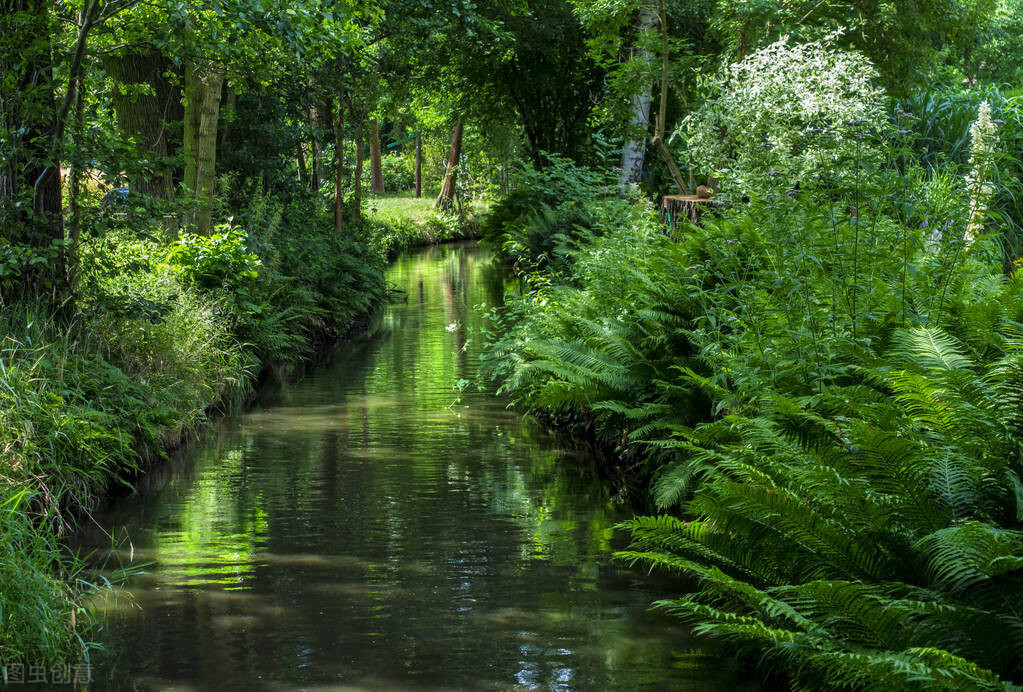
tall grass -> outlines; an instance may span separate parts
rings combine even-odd
[[[88,651],[76,618],[83,615],[76,602],[76,592],[72,580],[79,565],[62,551],[51,533],[41,529],[32,522],[40,504],[28,489],[6,481],[0,488],[0,607],[0,664],[34,662],[45,664],[64,660],[70,656],[78,658],[87,657]]]

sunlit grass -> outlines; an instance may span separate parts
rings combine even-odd
[[[413,190],[369,196],[365,201],[367,214],[371,220],[390,225],[403,220],[418,224],[426,224],[436,216],[435,200],[434,195],[430,195],[425,192],[421,198],[416,198]]]
[[[451,241],[475,236],[476,219],[486,212],[488,205],[480,200],[464,201],[457,213],[445,213],[434,206],[435,197],[424,190],[422,198],[416,198],[413,190],[397,193],[370,196],[365,201],[367,218],[378,230],[377,235],[383,254],[391,256],[407,248]]]

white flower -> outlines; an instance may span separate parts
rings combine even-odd
[[[970,128],[972,142],[969,162],[970,170],[965,180],[967,190],[970,197],[970,215],[964,237],[968,248],[983,230],[983,224],[986,214],[986,205],[994,190],[990,182],[994,154],[998,143],[997,125],[992,121],[990,103],[986,100],[980,104],[977,119]]]

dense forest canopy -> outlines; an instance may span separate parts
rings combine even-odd
[[[520,407],[609,451],[613,477],[632,486],[655,514],[629,522],[633,545],[619,557],[695,577],[700,588],[660,605],[799,687],[1007,689],[1023,681],[1021,398],[1023,359],[1023,2],[1019,0],[510,0],[498,3],[463,0],[4,0],[0,13],[0,318],[7,342],[0,349],[0,527],[8,539],[0,559],[0,660],[64,661],[89,650],[80,583],[81,564],[59,542],[112,485],[130,483],[143,448],[158,456],[252,384],[263,369],[330,344],[389,298],[381,269],[389,256],[410,245],[480,235],[514,265],[520,287],[503,308],[480,306],[491,322],[484,371]]]

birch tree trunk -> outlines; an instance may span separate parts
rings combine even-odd
[[[311,144],[311,156],[310,189],[315,192],[319,190],[322,184],[322,169],[323,147],[321,139],[323,127],[323,116],[321,107],[313,106],[310,110],[310,123],[313,134]]]
[[[415,194],[416,198],[422,198],[422,147],[421,134],[417,132],[415,142],[416,149],[415,160]]]
[[[646,146],[649,136],[650,111],[653,85],[652,80],[645,80],[640,91],[632,95],[630,101],[630,116],[622,153],[621,166],[622,170],[619,183],[622,187],[640,180],[645,157]],[[637,25],[637,38],[632,50],[632,58],[653,68],[653,54],[644,44],[644,38],[656,27],[658,20],[657,6],[650,2],[645,2],[641,7]]]
[[[356,164],[353,183],[354,189],[354,196],[352,214],[353,224],[359,224],[361,220],[361,211],[362,179],[364,163],[364,139],[363,135],[364,125],[364,120],[361,114],[358,117],[356,129]]]

